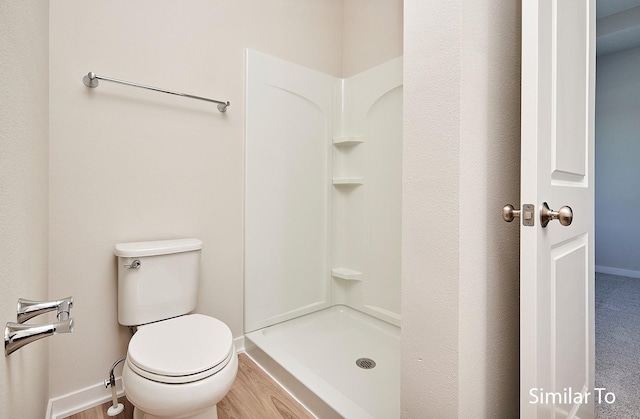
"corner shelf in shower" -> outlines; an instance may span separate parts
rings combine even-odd
[[[333,145],[337,147],[345,147],[354,146],[363,142],[363,137],[361,136],[348,136],[344,137],[334,137],[333,140]]]
[[[333,185],[336,186],[353,186],[362,185],[365,178],[361,177],[334,177],[332,180]]]
[[[352,280],[361,281],[362,279],[363,273],[349,268],[340,267],[338,268],[333,268],[331,271],[333,277],[342,279],[347,280]]]

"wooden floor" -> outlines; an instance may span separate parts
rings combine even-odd
[[[217,404],[219,419],[253,419],[257,418],[310,419],[315,418],[311,414],[276,383],[259,367],[249,358],[244,354],[239,354],[239,365],[237,377],[231,389],[224,399]],[[126,410],[114,417],[109,417],[105,411],[113,404],[109,402],[68,417],[68,419],[106,419],[110,418],[123,419],[131,419],[133,415],[133,406],[123,397],[118,401],[124,404]]]

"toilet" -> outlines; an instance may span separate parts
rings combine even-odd
[[[134,326],[137,330],[130,340],[122,375],[122,382],[126,397],[134,406],[134,419],[149,419],[162,418],[217,419],[216,405],[229,391],[235,379],[238,367],[238,360],[231,331],[226,324],[212,317],[199,314],[190,314],[196,306],[202,244],[197,238],[138,242],[116,244],[114,252],[118,259],[118,322],[126,326]]]

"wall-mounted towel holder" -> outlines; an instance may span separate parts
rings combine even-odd
[[[98,86],[100,80],[112,82],[129,86],[141,88],[183,97],[205,101],[218,104],[217,109],[221,112],[225,112],[230,105],[229,101],[225,102],[193,95],[173,91],[140,84],[116,79],[98,75],[92,72],[90,72],[83,77],[83,82],[87,87],[94,88]]]
[[[74,322],[70,315],[70,311],[73,305],[73,297],[68,297],[64,299],[44,302],[30,300],[19,298],[17,306],[17,323],[12,322],[8,322],[5,328],[4,337],[5,357],[22,347],[39,339],[61,333],[69,333],[73,332]],[[30,319],[51,311],[57,311],[57,318],[58,322],[49,324],[22,324]]]

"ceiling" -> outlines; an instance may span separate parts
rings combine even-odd
[[[596,48],[598,56],[617,52],[631,48],[640,47],[640,0],[596,0],[597,34],[597,44]]]

